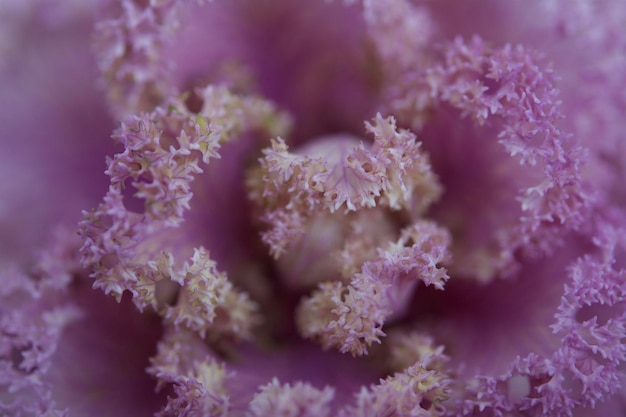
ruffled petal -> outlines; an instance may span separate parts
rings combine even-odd
[[[350,212],[379,205],[395,210],[406,209],[418,215],[441,195],[437,177],[432,172],[428,157],[420,149],[420,144],[411,132],[397,128],[394,117],[383,118],[379,113],[371,124],[366,124],[367,131],[374,136],[374,143],[368,147],[347,136],[321,138],[313,144],[294,153],[288,151],[286,143],[280,138],[274,141],[271,148],[265,149],[260,170],[251,171],[250,198],[261,207],[261,220],[268,224],[269,230],[263,233],[263,240],[269,245],[274,256],[279,257],[289,242],[304,232],[307,220],[319,209],[333,213],[340,209]]]
[[[386,336],[381,327],[390,316],[403,312],[406,307],[413,290],[419,281],[438,289],[442,290],[449,277],[441,265],[449,259],[448,247],[450,239],[446,232],[430,222],[420,222],[402,232],[399,241],[390,243],[385,249],[380,249],[377,257],[364,263],[360,272],[353,276],[349,285],[345,285],[340,282],[322,284],[312,295],[301,302],[297,314],[298,326],[303,336],[310,338],[319,338],[324,348],[338,348],[342,353],[349,352],[355,355],[367,354],[367,348],[373,343],[381,343],[380,338]]]
[[[331,409],[330,404],[334,396],[334,390],[328,386],[323,389],[317,389],[307,383],[298,382],[294,384],[281,384],[277,379],[273,379],[271,383],[261,387],[259,392],[250,403],[250,415],[254,417],[263,417],[272,415],[290,417],[327,417],[331,415]]]
[[[184,323],[205,335],[209,326],[216,331],[228,331],[239,337],[246,336],[254,322],[252,311],[256,308],[246,296],[234,290],[226,277],[215,269],[206,251],[185,241],[185,229],[181,228],[192,197],[191,186],[195,177],[203,171],[198,162],[220,157],[218,151],[222,143],[250,129],[284,129],[286,122],[270,104],[254,98],[242,98],[232,95],[225,90],[211,87],[203,91],[205,108],[201,114],[190,113],[182,102],[174,100],[167,108],[159,108],[151,114],[133,118],[121,127],[116,136],[126,149],[110,160],[107,172],[111,179],[111,184],[102,204],[92,212],[85,212],[85,219],[81,224],[83,264],[94,269],[95,286],[119,299],[125,290],[133,294],[133,302],[141,309],[148,307],[163,314],[177,325]],[[159,294],[159,287],[171,287],[172,282],[180,285],[177,306],[168,307],[174,294]],[[214,322],[220,309],[233,315]],[[124,189],[129,185],[136,190],[132,197],[125,195]],[[230,312],[228,308],[237,305],[241,308],[238,313]],[[185,264],[187,255],[191,259]]]
[[[487,281],[498,275],[506,275],[516,267],[515,254],[518,250],[531,257],[546,253],[561,244],[564,234],[581,227],[593,198],[583,185],[581,168],[584,152],[560,126],[562,115],[552,70],[543,66],[537,54],[520,46],[491,47],[478,37],[467,42],[458,38],[443,47],[441,56],[430,66],[405,71],[404,79],[390,93],[400,99],[390,98],[390,106],[404,123],[411,123],[410,117],[427,112],[435,113],[415,126],[432,158],[434,170],[439,173],[446,195],[433,210],[433,217],[452,230],[455,239],[455,272]],[[456,123],[464,128],[450,132],[449,126]]]
[[[173,332],[169,330],[159,344],[157,355],[151,359],[152,364],[148,371],[158,379],[160,389],[170,383],[173,388],[173,396],[169,396],[167,404],[157,415],[162,417],[177,416],[227,416],[231,408],[231,400],[226,384],[233,376],[217,358],[191,333],[184,331]]]

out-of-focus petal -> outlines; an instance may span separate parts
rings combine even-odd
[[[3,289],[0,306],[0,385],[4,394],[0,394],[0,409],[3,414],[15,416],[68,415],[86,416],[112,414],[124,416],[150,415],[158,409],[162,400],[154,392],[154,383],[145,372],[149,357],[154,354],[157,339],[160,335],[160,327],[155,317],[139,315],[127,298],[119,305],[112,299],[91,290],[88,280],[78,265],[76,237],[69,233],[59,233],[55,241],[50,242],[50,250],[43,253],[34,268],[37,276],[8,276],[2,273]],[[6,282],[16,284],[7,289]]]
[[[72,224],[79,219],[81,209],[97,200],[106,186],[104,157],[114,149],[109,135],[114,124],[96,87],[97,74],[95,60],[90,51],[90,33],[95,4],[89,1],[71,6],[65,2],[29,1],[6,1],[0,8],[0,26],[10,29],[1,39],[11,45],[9,49],[0,52],[0,140],[3,150],[0,155],[0,235],[1,264],[8,261],[25,262],[32,245],[39,246],[58,223]]]
[[[376,65],[367,49],[363,20],[357,6],[346,7],[338,2],[309,2],[298,4],[283,0],[254,2],[236,0],[227,2],[180,2],[172,0],[145,3],[126,0],[119,7],[111,8],[109,18],[100,22],[96,32],[97,52],[112,106],[119,116],[151,110],[167,97],[187,92],[192,96],[195,89],[209,84],[226,85],[237,92],[260,94],[288,110],[298,120],[294,137],[301,141],[330,131],[359,131],[364,119],[371,116],[377,91]],[[324,29],[318,27],[322,20]]]

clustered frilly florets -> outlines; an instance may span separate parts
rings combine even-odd
[[[389,242],[388,246],[378,250],[378,256],[363,263],[360,271],[351,277],[348,285],[341,282],[329,282],[321,284],[319,288],[303,301],[297,313],[297,322],[303,336],[319,338],[325,348],[333,347],[339,349],[342,353],[350,352],[354,355],[362,355],[367,353],[367,347],[374,343],[380,343],[380,337],[385,336],[382,327],[388,317],[403,310],[409,301],[408,297],[419,281],[443,291],[445,281],[449,278],[444,268],[438,266],[449,259],[448,247],[450,238],[446,231],[427,221],[419,221],[414,225],[402,230],[400,239],[396,242]]]
[[[406,76],[390,90],[390,111],[407,121],[418,131],[423,123],[423,115],[436,108],[449,106],[459,112],[460,118],[470,118],[476,127],[490,126],[489,135],[494,135],[507,153],[511,156],[510,165],[520,164],[518,170],[511,174],[511,182],[520,185],[511,197],[519,201],[519,207],[509,206],[496,227],[488,248],[487,265],[476,266],[476,261],[469,261],[463,268],[480,279],[516,269],[515,252],[522,251],[528,255],[544,256],[560,244],[564,235],[582,225],[590,196],[581,183],[581,166],[585,152],[570,136],[559,128],[561,116],[553,72],[541,64],[541,60],[536,53],[519,46],[508,45],[499,49],[491,47],[478,37],[467,42],[459,37],[443,48],[435,64],[424,67],[413,68],[407,71],[412,76]],[[458,254],[457,263],[464,264],[466,255]],[[463,251],[471,254],[475,249],[463,247]]]
[[[327,157],[318,157],[289,152],[284,141],[280,138],[273,142],[271,148],[265,149],[259,171],[251,175],[251,198],[263,207],[262,220],[270,225],[270,230],[263,233],[263,240],[269,245],[274,256],[280,256],[288,243],[302,233],[308,218],[319,210],[325,210],[332,213],[342,208],[348,212],[363,208],[386,207],[392,210],[405,209],[417,214],[424,211],[441,193],[440,186],[430,167],[428,159],[419,149],[421,145],[408,130],[397,130],[394,117],[384,118],[379,114],[371,124],[367,123],[365,128],[375,136],[374,144],[367,148],[361,143],[350,146],[350,138],[328,138],[332,143],[312,144],[322,148]],[[308,153],[314,153],[316,149],[309,149]]]
[[[270,104],[257,99],[235,97],[223,89],[209,87],[201,92],[207,110],[196,115],[191,113],[182,102],[174,102],[149,114],[133,117],[113,136],[124,145],[125,151],[109,160],[107,173],[111,178],[111,186],[101,206],[86,214],[81,233],[84,240],[83,259],[86,264],[95,266],[95,286],[120,299],[125,290],[133,294],[133,301],[140,310],[149,307],[162,313],[167,322],[197,331],[204,337],[209,329],[244,338],[250,336],[250,328],[255,321],[255,303],[245,294],[236,289],[210,258],[206,249],[185,247],[184,237],[177,236],[175,230],[183,220],[192,197],[191,184],[195,176],[202,172],[198,162],[208,163],[211,158],[218,158],[220,144],[249,129],[267,129],[268,133],[280,133],[289,123]],[[167,297],[159,300],[159,286],[166,288],[169,282],[179,284],[178,303],[174,306],[167,305]],[[126,186],[135,189],[134,197],[144,202],[138,211],[132,211],[124,194]]]
[[[439,28],[425,5],[403,0],[365,0],[349,5],[361,14],[380,89],[378,108],[364,123],[363,136],[345,132],[291,142],[292,116],[261,95],[209,83],[184,93],[161,56],[163,45],[180,28],[179,9],[183,3],[172,0],[144,2],[122,1],[114,17],[98,23],[95,43],[111,109],[123,121],[112,137],[124,149],[107,160],[108,191],[97,208],[85,212],[80,227],[82,267],[90,272],[95,287],[120,301],[126,293],[140,312],[159,315],[164,331],[147,371],[170,396],[159,416],[341,417],[424,416],[571,416],[577,409],[594,407],[623,392],[626,278],[621,259],[626,248],[622,208],[596,187],[584,164],[592,150],[566,129],[555,74],[542,55],[522,45],[495,46],[478,36],[435,41]],[[422,294],[445,293],[456,279],[486,289],[495,283],[525,279],[524,270],[556,254],[559,294],[544,330],[547,341],[537,352],[514,354],[498,372],[474,372],[471,358],[460,357],[436,332],[438,312],[423,320],[407,314]],[[75,257],[45,252],[29,277],[16,276],[0,292],[0,331],[0,383],[25,398],[37,395],[49,401],[50,387],[38,382],[64,328],[80,314],[66,303],[35,306],[44,293],[58,291],[72,281],[69,271],[80,269]],[[253,289],[270,298],[276,286],[285,292],[298,341],[353,356],[370,356],[384,377],[355,391],[351,399],[340,398],[339,388],[283,378],[280,370],[271,378],[244,390],[246,371],[230,369],[242,349],[268,349],[266,306],[283,300],[259,299]],[[205,246],[190,237],[196,210],[194,195],[203,192],[202,177],[227,147],[248,136],[259,137],[237,186],[246,194],[249,220],[257,234],[241,245],[264,249],[258,269],[278,276],[234,279]],[[473,165],[475,160],[447,172],[441,155],[455,152],[448,134],[467,148],[483,149],[491,169]],[[488,193],[458,201],[448,188],[463,169],[471,176],[485,175]],[[67,236],[61,249],[76,244]]]

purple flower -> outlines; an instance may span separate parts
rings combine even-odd
[[[625,414],[626,292],[623,117],[626,106],[626,7],[618,0],[483,1],[480,6],[458,0],[366,0],[349,2],[118,0],[75,4],[32,1],[0,10],[10,40],[2,46],[0,136],[7,150],[0,157],[7,181],[0,189],[3,222],[0,321],[0,409],[10,415],[114,415],[296,417],[473,416],[619,416]]]

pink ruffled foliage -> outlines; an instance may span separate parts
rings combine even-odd
[[[2,85],[0,139],[18,147],[0,157],[6,177],[17,178],[0,187],[0,218],[13,239],[1,237],[0,372],[0,411],[12,415],[114,415],[294,417],[437,416],[498,417],[624,415],[626,261],[623,133],[626,7],[618,0],[485,1],[479,8],[458,0],[250,1],[122,0],[59,6],[35,0],[0,9],[7,33],[46,54],[19,55],[12,43],[0,43]],[[60,234],[41,251],[35,249],[57,225],[73,225],[84,208],[77,237]],[[93,27],[93,57],[81,36]],[[102,91],[93,90],[96,63]],[[33,86],[56,100],[41,101]]]

